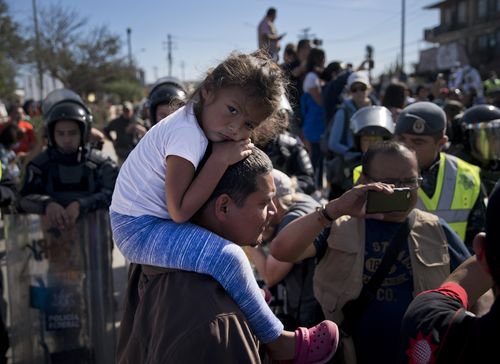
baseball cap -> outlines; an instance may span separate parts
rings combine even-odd
[[[421,135],[434,135],[446,129],[446,115],[442,108],[431,102],[423,101],[421,102],[417,102],[410,105],[403,109],[399,115],[396,124],[395,134],[401,134],[403,133]]]
[[[273,169],[272,174],[276,188],[276,196],[279,198],[290,195],[294,194],[293,193],[292,181],[290,177],[284,173],[276,169]]]
[[[368,88],[370,85],[370,83],[366,74],[362,72],[352,72],[349,76],[347,82],[347,88],[350,89],[353,83],[361,83],[367,86]]]

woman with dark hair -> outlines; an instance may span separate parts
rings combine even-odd
[[[407,92],[407,88],[405,84],[400,82],[391,82],[387,87],[382,98],[382,105],[390,110],[392,114],[394,122],[396,122],[398,116],[401,111],[406,105]]]
[[[322,87],[322,81],[320,78],[323,72],[325,61],[325,52],[318,48],[312,48],[308,56],[306,68],[307,72],[303,84],[303,94],[300,100],[301,110],[303,118],[303,127],[304,143],[311,157],[315,174],[316,189],[321,190],[322,186],[323,164],[323,158],[320,146],[320,138],[325,129],[324,116],[324,112],[321,93]]]

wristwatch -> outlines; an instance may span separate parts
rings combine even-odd
[[[330,216],[329,216],[326,210],[326,209],[325,205],[321,205],[323,206],[318,206],[316,209],[316,211],[320,213],[328,222],[332,222],[335,220]]]

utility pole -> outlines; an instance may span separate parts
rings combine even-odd
[[[155,66],[153,68],[154,74],[154,78],[156,83],[156,80],[158,80],[158,68],[159,67]]]
[[[35,53],[38,75],[38,80],[40,91],[40,99],[44,99],[44,94],[43,73],[42,64],[40,58],[40,40],[38,24],[36,4],[36,0],[32,0],[33,16],[34,21],[35,37]]]
[[[168,76],[171,76],[172,74],[172,64],[173,60],[172,53],[172,38],[171,34],[168,34],[167,36],[167,40],[166,44],[167,48],[167,58],[168,72]]]
[[[313,37],[315,35],[310,35],[309,33],[311,29],[310,27],[306,27],[308,28],[301,29],[302,35],[299,35],[299,38],[302,39],[309,39]]]
[[[186,65],[184,61],[181,61],[180,65],[181,69],[182,80],[184,83],[185,79],[185,67]]]
[[[129,65],[131,68],[133,63],[132,60],[132,55],[131,38],[131,28],[127,28],[126,31],[127,31],[127,35],[128,51],[128,57]]]
[[[405,74],[404,73],[405,57],[405,0],[402,0],[402,12],[401,33],[401,75]]]
[[[372,70],[374,67],[374,63],[373,56],[374,48],[370,45],[366,45],[365,49],[366,53],[365,59],[368,63],[368,75],[370,83],[371,85],[372,81]]]

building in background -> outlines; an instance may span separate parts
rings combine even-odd
[[[445,0],[425,7],[424,9],[440,9],[440,24],[433,28],[424,30],[424,40],[435,44],[435,47],[421,51],[419,63],[417,67],[417,73],[421,74],[448,71],[459,63],[463,65],[468,64],[478,69],[484,77],[490,70],[500,71],[500,0]]]

